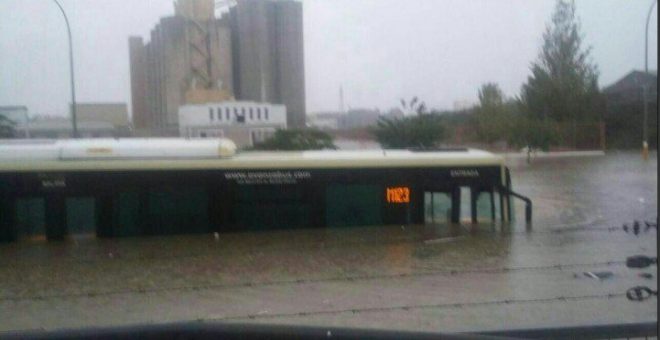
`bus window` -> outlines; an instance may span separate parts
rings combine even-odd
[[[501,221],[502,217],[500,195],[498,191],[494,191],[493,193],[494,209],[495,213],[494,218],[495,221]]]
[[[460,221],[470,223],[472,222],[472,215],[471,188],[467,187],[460,187]]]
[[[424,192],[424,213],[425,223],[437,224],[448,223],[451,221],[452,202],[450,193],[442,192]]]
[[[488,191],[479,191],[476,196],[477,222],[481,223],[486,222],[490,222],[495,220],[495,214],[494,216],[495,208],[495,199],[494,194]]]

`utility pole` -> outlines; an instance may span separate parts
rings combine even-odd
[[[648,128],[647,124],[648,118],[648,85],[645,79],[644,81],[643,90],[643,131],[643,158],[645,161],[648,160]],[[648,29],[652,11],[657,1],[658,0],[654,0],[651,5],[648,12],[645,29],[645,77],[648,77]]]
[[[75,85],[73,53],[72,40],[71,30],[67,16],[63,8],[57,0],[53,0],[59,8],[64,17],[67,28],[68,35],[69,49],[70,72],[71,90],[71,114],[73,130],[73,138],[78,138],[79,136],[77,126],[76,108]]]

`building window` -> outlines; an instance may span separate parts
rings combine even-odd
[[[261,120],[261,108],[258,108],[256,109],[257,113],[257,119],[260,120]]]
[[[200,135],[198,135],[202,138],[207,138],[207,136],[206,132],[200,132]]]
[[[253,108],[251,108],[253,107],[249,108],[249,119],[252,120],[253,120]]]
[[[244,115],[246,114],[246,110],[243,106],[243,108],[241,108],[241,114]]]
[[[264,110],[265,120],[269,120],[269,110],[268,108],[264,108]]]
[[[210,121],[213,121],[214,119],[214,115],[213,108],[209,108],[209,117]]]
[[[230,108],[226,108],[225,110],[226,114],[226,120],[229,121],[230,121]]]
[[[218,121],[222,121],[222,110],[221,108],[217,108],[217,117]]]

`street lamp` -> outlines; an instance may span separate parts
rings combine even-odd
[[[648,129],[647,125],[648,117],[648,84],[644,79],[643,92],[643,153],[643,159],[648,161]],[[645,76],[648,76],[648,28],[652,12],[657,0],[654,0],[651,5],[647,16],[645,32]]]
[[[72,40],[71,31],[68,19],[66,14],[63,8],[57,0],[53,0],[59,8],[61,12],[64,17],[67,28],[68,35],[69,49],[70,72],[71,84],[71,98],[72,104],[71,108],[73,131],[73,138],[78,138],[78,134],[76,114],[76,102],[75,91],[74,68],[73,55]]]

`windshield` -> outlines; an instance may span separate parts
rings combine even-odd
[[[195,321],[298,325],[434,332],[457,332],[657,322],[657,127],[657,8],[654,1],[520,0],[481,1],[215,0],[2,0],[0,26],[0,331],[70,329]],[[626,292],[639,285],[652,293],[639,302]],[[631,265],[631,256],[643,256]]]

